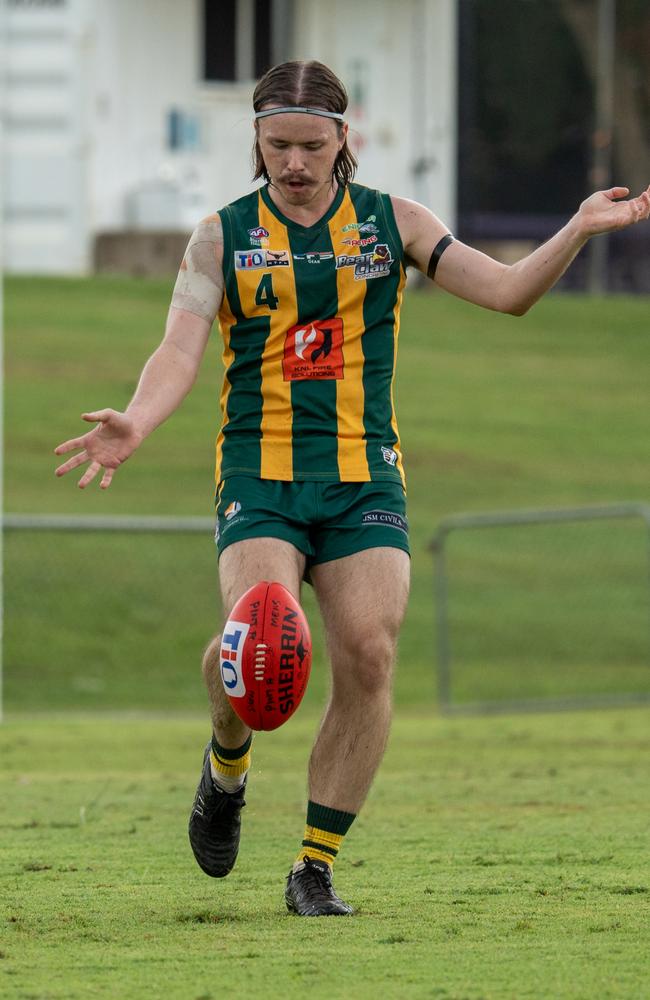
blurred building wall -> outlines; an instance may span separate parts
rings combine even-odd
[[[3,99],[2,192],[4,269],[16,272],[85,272],[90,258],[90,193],[92,178],[90,167],[87,105],[89,0],[52,0],[42,3],[17,0],[3,0],[0,9],[0,32],[3,56],[0,81]]]
[[[456,100],[456,0],[405,0],[401,3],[360,0],[353,4],[340,0],[324,4],[314,0],[297,3],[297,48],[303,57],[319,59],[331,66],[344,81],[350,97],[349,123],[360,161],[359,178],[361,182],[407,197],[416,198],[435,210],[452,228],[455,214]]]
[[[252,74],[231,82],[206,81],[202,0],[4,0],[4,31],[9,56],[6,82],[5,207],[5,269],[16,272],[85,273],[92,269],[93,249],[100,233],[189,233],[198,219],[250,190]],[[272,0],[275,23],[283,29],[281,58],[319,58],[341,76],[350,94],[351,141],[360,161],[358,180],[428,204],[453,228],[455,215],[456,0],[359,0],[353,5],[343,0]],[[252,0],[237,0],[238,54],[251,46],[245,32],[253,29]]]

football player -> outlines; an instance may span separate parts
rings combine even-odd
[[[145,366],[136,391],[125,412],[104,409],[82,415],[96,427],[58,446],[57,455],[77,451],[57,469],[59,476],[88,463],[78,484],[83,489],[98,475],[103,489],[145,438],[175,410],[192,387],[215,319],[220,321],[225,371],[221,393],[221,426],[216,443],[216,510],[220,581],[226,618],[239,597],[259,580],[280,581],[297,599],[305,576],[313,585],[324,623],[332,677],[331,695],[311,752],[306,826],[284,892],[289,911],[308,916],[351,914],[352,908],[332,888],[332,867],[343,840],[363,804],[383,754],[390,726],[393,661],[409,588],[409,555],[404,466],[392,394],[402,297],[407,265],[414,266],[448,292],[491,310],[522,316],[559,278],[591,237],[634,224],[650,216],[650,188],[633,198],[623,186],[592,194],[554,237],[519,262],[508,267],[453,238],[446,225],[425,206],[354,183],[356,162],[347,143],[346,90],[331,70],[317,62],[287,62],[268,71],[254,92],[254,156],[261,187],[200,222],[191,238],[174,289],[164,339]],[[236,862],[253,734],[231,709],[220,679],[220,636],[207,646],[202,665],[212,708],[212,731],[190,820],[190,841],[199,866],[211,877],[225,877]]]

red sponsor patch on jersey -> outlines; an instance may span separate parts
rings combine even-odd
[[[343,346],[343,322],[340,317],[330,319],[320,320],[294,326],[287,331],[284,348],[283,369],[283,377],[285,381],[316,379],[342,379],[344,375]]]

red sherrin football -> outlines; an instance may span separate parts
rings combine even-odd
[[[260,582],[248,590],[235,605],[224,628],[221,642],[220,669],[225,691],[235,712],[253,730],[273,730],[285,723],[298,708],[307,686],[311,664],[311,638],[306,618],[300,605],[284,586],[276,582]]]

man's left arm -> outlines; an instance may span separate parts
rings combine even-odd
[[[435,281],[452,294],[487,308],[515,315],[523,315],[547,291],[556,283],[589,239],[599,234],[620,230],[650,217],[650,187],[637,197],[625,200],[630,191],[619,186],[605,191],[597,192],[585,200],[570,221],[548,241],[514,265],[501,264],[488,256],[456,240],[440,244],[449,231],[429,210],[414,202],[397,198],[392,200],[406,254],[422,272],[432,277],[435,266]],[[445,248],[437,261],[434,251],[439,245]]]

